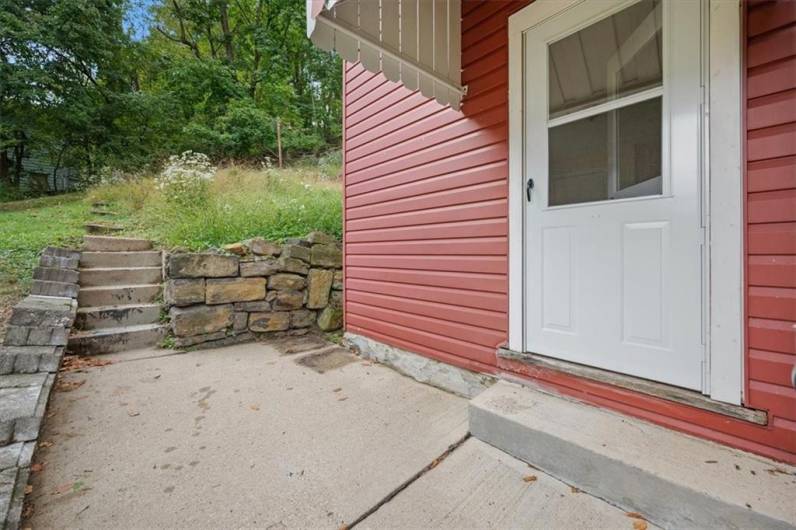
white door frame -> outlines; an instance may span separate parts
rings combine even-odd
[[[718,401],[739,405],[743,398],[743,244],[741,98],[741,7],[739,1],[703,0],[703,103],[702,122],[703,214],[706,231],[705,279],[704,300],[706,356],[703,373],[703,393]],[[523,80],[523,33],[558,13],[586,0],[537,0],[509,17],[509,321],[508,348],[515,351],[525,351],[525,241],[524,226],[525,206]]]

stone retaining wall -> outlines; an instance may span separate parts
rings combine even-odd
[[[12,309],[3,345],[0,349],[0,529],[16,529],[19,525],[32,456],[55,376],[61,362],[77,309],[79,252],[58,248],[48,247],[42,253],[39,266],[35,270],[30,294]]]
[[[168,308],[176,347],[188,347],[200,345],[222,345],[252,340],[261,334],[286,333],[301,334],[314,327],[327,332],[342,327],[342,254],[339,242],[327,234],[314,232],[301,239],[293,238],[280,245],[258,238],[227,245],[224,253],[173,253],[167,256],[164,301]]]

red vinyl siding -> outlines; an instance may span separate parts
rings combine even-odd
[[[746,108],[747,150],[746,155],[747,279],[747,387],[746,402],[750,407],[769,410],[769,421],[775,430],[782,429],[787,436],[789,450],[796,453],[796,391],[788,379],[796,362],[796,2],[782,0],[748,5],[746,15]]]
[[[746,93],[747,155],[746,192],[747,315],[747,405],[769,411],[769,425],[761,426],[559,373],[537,370],[495,357],[495,347],[505,341],[507,330],[507,178],[507,17],[529,2],[462,1],[462,80],[470,90],[459,113],[354,65],[347,65],[344,77],[344,123],[346,330],[459,366],[485,372],[508,371],[553,386],[558,391],[673,428],[784,460],[796,461],[796,392],[787,383],[796,355],[796,29],[796,1],[762,1],[747,6]]]
[[[496,347],[505,341],[507,329],[507,16],[526,2],[463,3],[463,81],[470,89],[460,114],[354,65],[348,68],[345,75],[346,321],[347,330],[478,371],[494,371]]]

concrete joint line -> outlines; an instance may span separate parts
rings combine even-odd
[[[376,512],[383,506],[389,502],[412,484],[423,476],[428,472],[436,467],[466,441],[471,437],[469,432],[459,440],[451,445],[441,454],[404,482],[398,486],[365,512],[355,519],[352,523],[343,526],[346,530],[351,530]]]

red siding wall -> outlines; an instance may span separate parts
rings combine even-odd
[[[753,407],[769,410],[769,420],[774,429],[783,429],[796,438],[796,392],[789,382],[791,371],[796,363],[796,2],[787,0],[766,2],[751,2],[746,8],[746,53],[747,81],[746,86],[747,170],[746,174],[747,258],[747,404]]]
[[[445,361],[481,371],[494,371],[496,346],[506,339],[507,325],[507,16],[524,3],[490,2],[486,4],[463,3],[462,47],[463,81],[470,89],[461,114],[366,71],[359,65],[349,66],[345,74],[346,248],[346,329]]]
[[[462,1],[463,82],[470,88],[460,114],[351,64],[345,67],[345,194],[346,330],[466,368],[482,371],[510,371],[556,387],[559,391],[674,428],[785,460],[796,461],[796,407],[793,389],[785,385],[796,354],[796,81],[796,1],[758,2],[748,8],[748,192],[749,364],[748,404],[771,411],[771,423],[764,427],[558,373],[534,370],[495,357],[495,347],[507,338],[507,18],[529,2]]]

